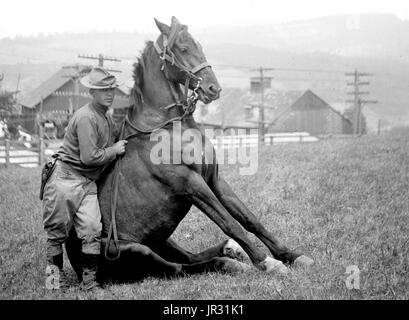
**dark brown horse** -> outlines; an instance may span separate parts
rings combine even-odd
[[[219,176],[214,148],[203,148],[198,162],[188,162],[181,154],[210,143],[200,130],[192,115],[197,98],[206,104],[219,98],[221,89],[211,67],[207,63],[200,44],[191,37],[186,26],[181,24],[173,16],[171,27],[155,20],[161,33],[155,44],[149,41],[134,68],[133,104],[122,128],[122,138],[128,139],[127,152],[116,164],[107,170],[107,174],[98,182],[100,203],[103,225],[103,245],[107,250],[106,255],[101,254],[101,276],[111,279],[137,279],[146,274],[163,274],[171,276],[186,273],[190,274],[210,270],[246,270],[247,265],[227,257],[238,257],[245,252],[256,267],[267,272],[275,271],[285,273],[288,269],[283,263],[308,265],[312,263],[311,259],[284,246],[263,226],[235,194],[225,180]],[[170,237],[189,211],[193,204],[215,222],[230,239],[201,253],[192,253],[178,246]],[[71,263],[79,276],[78,243],[72,235],[66,246]],[[273,257],[269,257],[249,240],[241,226],[258,237],[269,249]],[[171,162],[155,164],[151,155],[158,144],[158,136],[163,137],[162,159],[167,158]],[[183,134],[189,129],[196,138],[189,142],[177,142],[176,127]],[[106,241],[116,229],[118,242]],[[114,221],[112,221],[112,212],[116,212]],[[111,260],[120,253],[120,258]]]

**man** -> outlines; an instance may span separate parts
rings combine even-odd
[[[0,138],[10,139],[10,135],[6,121],[6,119],[3,120],[5,121],[1,120],[0,121]]]
[[[122,140],[115,143],[115,128],[113,120],[107,112],[113,101],[115,93],[115,89],[118,85],[115,77],[101,67],[94,67],[90,73],[81,79],[81,83],[88,88],[90,93],[93,98],[91,103],[87,104],[76,111],[68,125],[62,145],[56,155],[58,159],[54,170],[45,186],[42,203],[44,228],[47,234],[47,263],[50,268],[59,269],[60,287],[66,288],[67,284],[63,269],[63,252],[62,245],[66,240],[70,228],[74,226],[79,237],[82,241],[81,261],[83,268],[83,280],[81,284],[81,289],[92,290],[98,286],[96,279],[98,257],[100,253],[101,214],[97,197],[97,187],[95,182],[100,176],[105,167],[118,156],[125,153],[126,140]]]

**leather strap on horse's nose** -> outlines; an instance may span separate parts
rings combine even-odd
[[[198,73],[198,72],[207,67],[211,67],[211,65],[206,61],[191,69],[190,72],[194,74]]]
[[[161,59],[169,62],[177,67],[181,70],[186,72],[191,78],[195,78],[197,80],[196,72],[197,73],[207,67],[211,67],[211,65],[206,61],[190,69],[177,61],[176,57],[175,59],[175,55],[169,48],[166,36],[164,36],[163,35],[164,39],[163,49],[161,49],[156,40],[153,44],[154,47]],[[171,53],[171,55],[170,56],[167,52]]]

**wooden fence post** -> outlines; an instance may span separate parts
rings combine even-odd
[[[5,141],[5,167],[7,168],[9,166],[10,162],[10,141],[11,140],[7,139]]]
[[[45,149],[44,142],[44,138],[40,138],[39,156],[39,165],[41,166],[43,164],[44,160]]]
[[[44,160],[45,149],[44,142],[44,127],[42,123],[40,121],[39,126],[39,135],[40,139],[39,152],[39,156],[38,158],[39,162],[39,166],[41,166],[43,164]],[[41,111],[42,109],[42,104],[41,106]]]

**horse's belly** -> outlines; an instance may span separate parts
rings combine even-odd
[[[132,226],[129,231],[137,240],[138,242],[145,243],[163,241],[167,239],[171,236],[185,216],[191,207],[176,207],[170,208],[167,206],[155,206],[155,208],[144,210],[136,214],[139,219],[132,219],[133,222],[126,221],[127,226]]]
[[[122,194],[118,196],[118,204],[116,216],[116,223],[119,236],[127,240],[131,240],[140,243],[147,243],[161,241],[168,239],[186,215],[190,209],[192,203],[187,199],[181,200],[180,197],[171,196],[162,190],[160,194],[148,193],[133,193],[132,195]],[[107,218],[111,217],[111,213],[106,212],[102,214],[103,218],[103,233],[107,234],[111,223]],[[106,211],[108,206],[104,206]]]

